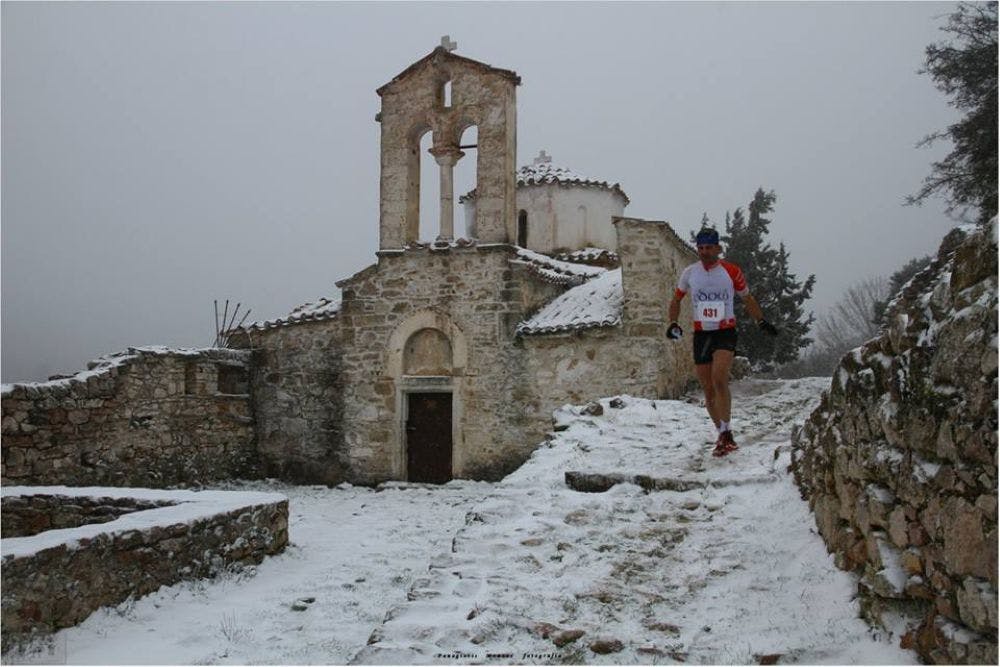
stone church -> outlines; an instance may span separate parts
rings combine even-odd
[[[229,332],[228,347],[253,350],[249,380],[258,454],[266,474],[300,481],[374,483],[385,480],[443,482],[453,478],[497,479],[523,463],[551,426],[551,412],[562,404],[622,393],[652,398],[676,396],[694,379],[687,345],[668,345],[665,336],[665,308],[680,270],[697,256],[667,223],[623,217],[628,198],[620,187],[555,166],[544,152],[529,166],[516,170],[516,93],[519,75],[456,54],[448,40],[377,90],[381,100],[380,242],[375,264],[336,283],[342,296],[301,306],[282,319],[251,324]],[[431,152],[440,168],[440,222],[435,240],[419,239],[420,139],[431,132]],[[459,199],[465,210],[465,236],[455,235],[453,168],[468,152],[475,154],[476,188]],[[478,145],[461,146],[461,136],[475,126]]]
[[[665,340],[666,308],[680,270],[697,257],[666,223],[625,217],[628,197],[618,184],[586,177],[556,164],[543,152],[528,165],[516,170],[516,74],[455,54],[453,43],[446,41],[379,89],[381,137],[379,241],[375,264],[337,283],[341,296],[299,306],[284,318],[240,326],[225,332],[225,346],[199,350],[134,348],[93,361],[79,374],[2,387],[3,432],[0,480],[6,484],[149,486],[191,485],[218,479],[267,476],[303,483],[376,483],[389,480],[444,482],[453,478],[498,479],[524,462],[551,427],[551,413],[561,405],[621,394],[652,398],[675,397],[694,381],[689,346]],[[440,179],[440,212],[435,239],[420,239],[420,141],[429,132]],[[475,160],[476,187],[455,200],[453,170],[459,159]],[[464,208],[463,233],[455,232],[455,206]],[[475,127],[476,145],[461,145],[461,137]]]

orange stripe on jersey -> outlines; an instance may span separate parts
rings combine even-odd
[[[736,293],[742,295],[746,293],[748,288],[746,282],[745,277],[741,269],[737,265],[720,259],[720,263],[727,272],[732,280],[734,289]]]

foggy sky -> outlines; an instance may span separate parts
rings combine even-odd
[[[2,3],[2,380],[37,380],[82,369],[88,360],[137,345],[209,346],[214,338],[213,298],[253,307],[252,319],[279,317],[304,302],[338,293],[333,284],[375,261],[378,225],[379,87],[451,35],[462,55],[518,72],[518,165],[526,164],[543,148],[562,166],[620,184],[631,199],[625,215],[669,221],[685,239],[706,211],[713,221],[749,201],[759,185],[778,193],[770,241],[785,241],[796,274],[818,276],[810,308],[820,315],[856,280],[891,273],[911,257],[932,253],[953,223],[936,200],[921,208],[901,206],[950,146],[916,149],[918,140],[958,118],[926,75],[918,74],[926,45],[936,40],[953,3],[553,3]],[[470,159],[456,169],[456,196],[472,185]]]

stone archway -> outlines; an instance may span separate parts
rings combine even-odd
[[[395,420],[392,457],[395,475],[398,479],[439,483],[461,476],[463,470],[462,397],[463,378],[468,360],[468,352],[464,334],[446,315],[437,311],[427,310],[415,314],[397,326],[390,338],[385,368],[394,388],[397,419]]]
[[[430,328],[425,328],[419,330],[411,335],[404,346],[403,359],[403,374],[409,376],[452,376],[452,347],[449,339],[440,329]]]

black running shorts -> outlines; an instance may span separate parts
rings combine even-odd
[[[719,350],[736,351],[737,339],[737,332],[735,328],[729,328],[713,331],[694,331],[693,348],[694,364],[699,365],[711,363],[714,351]]]

